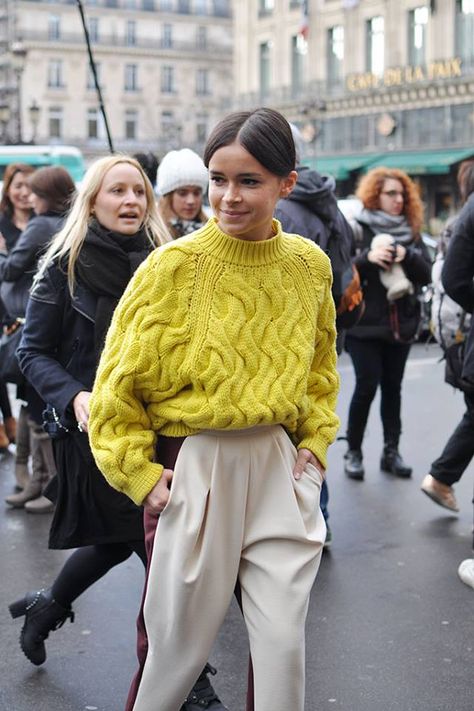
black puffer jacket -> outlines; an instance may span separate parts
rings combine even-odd
[[[380,267],[368,261],[370,245],[375,233],[365,224],[359,223],[362,229],[362,239],[358,240],[359,254],[355,257],[354,262],[359,272],[365,300],[365,311],[359,323],[351,329],[349,336],[362,339],[379,339],[391,342],[401,341],[410,342],[416,334],[419,323],[421,311],[420,302],[417,295],[420,291],[421,286],[428,284],[431,279],[431,261],[428,251],[421,238],[406,246],[406,255],[402,265],[408,278],[413,284],[415,288],[415,294],[403,297],[395,301],[395,317],[398,322],[399,333],[400,339],[396,338],[392,324],[394,316],[391,312],[386,290],[380,280]]]
[[[288,197],[278,201],[274,215],[280,221],[285,232],[297,234],[305,237],[320,245],[325,251],[329,235],[334,236],[345,234],[351,243],[353,239],[351,227],[338,207],[335,195],[335,180],[330,176],[323,176],[305,166],[298,166],[298,178],[295,187]]]

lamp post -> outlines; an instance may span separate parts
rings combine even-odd
[[[32,133],[31,144],[34,144],[36,141],[38,125],[41,111],[41,107],[37,103],[35,99],[33,99],[32,102],[28,108],[29,117],[32,128]]]
[[[0,118],[1,134],[0,139],[5,143],[9,142],[7,130],[11,115],[11,112],[9,104],[0,104]]]
[[[21,40],[17,40],[11,44],[10,49],[11,59],[11,63],[16,80],[17,105],[16,124],[17,128],[16,133],[16,141],[19,145],[23,143],[22,126],[22,99],[21,82],[26,60],[27,52],[26,48]]]

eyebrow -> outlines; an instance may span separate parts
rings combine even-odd
[[[256,178],[261,177],[263,176],[259,173],[256,172],[252,173],[241,173],[237,174],[236,178]],[[212,170],[210,172],[211,175],[226,175],[222,171]]]

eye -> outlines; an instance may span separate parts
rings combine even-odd
[[[210,180],[217,185],[220,185],[224,183],[224,178],[221,176],[217,176],[217,175],[215,176],[211,176]]]
[[[251,178],[243,178],[242,180],[242,184],[248,186],[254,186],[258,184],[259,182],[258,180]]]
[[[122,192],[122,188],[120,187],[115,187],[110,191],[113,193],[118,194]]]

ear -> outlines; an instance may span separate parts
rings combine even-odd
[[[285,198],[289,196],[295,185],[297,180],[298,174],[296,170],[292,170],[288,176],[282,179],[280,191],[280,197]]]

